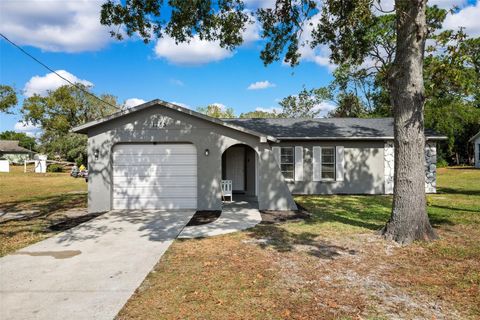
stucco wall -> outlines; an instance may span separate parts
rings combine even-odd
[[[480,136],[474,140],[474,156],[475,156],[474,160],[475,166],[476,168],[480,168]]]
[[[112,149],[115,144],[122,143],[193,143],[197,150],[197,170],[198,174],[197,187],[198,201],[197,206],[199,210],[216,210],[221,209],[221,155],[230,146],[243,143],[253,148],[258,155],[258,199],[260,209],[274,209],[278,210],[295,209],[296,206],[272,154],[269,144],[260,142],[260,138],[178,112],[167,108],[154,106],[111,121],[90,129],[88,133],[89,179],[89,212],[98,212],[111,210],[111,201]],[[95,159],[94,154],[98,149],[99,159]],[[209,149],[209,156],[205,156],[205,149]]]
[[[303,141],[293,141],[291,142],[282,142],[274,146],[304,146],[303,155],[304,161],[303,165],[304,175],[303,181],[290,181],[286,183],[293,194],[384,194],[384,145],[383,141],[312,141],[307,142]],[[344,177],[344,181],[313,181],[313,146],[319,146],[323,147],[332,146],[344,146],[344,156],[345,162]]]

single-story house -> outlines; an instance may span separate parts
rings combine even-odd
[[[23,163],[24,160],[28,160],[32,158],[32,157],[35,152],[19,146],[19,141],[15,140],[0,140],[0,159],[4,159],[9,161],[11,163]]]
[[[309,119],[216,119],[168,102],[155,100],[74,128],[72,132],[88,134],[89,197],[89,212],[96,212],[118,209],[161,209],[184,208],[202,210],[219,210],[222,206],[222,181],[231,181],[233,191],[257,198],[259,209],[287,210],[297,208],[291,194],[389,194],[393,192],[393,122],[392,118],[372,119],[341,118]],[[436,141],[446,137],[428,131],[426,150],[426,192],[435,192],[436,182]]]
[[[480,168],[480,130],[478,133],[471,138],[470,137],[469,142],[473,143],[474,147],[474,165],[476,168]]]

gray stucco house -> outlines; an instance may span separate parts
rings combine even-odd
[[[28,160],[32,158],[32,157],[35,152],[19,146],[19,140],[0,140],[0,159],[4,159],[9,161],[11,163],[23,163],[24,160]]]
[[[473,143],[474,149],[474,164],[475,168],[480,168],[480,130],[478,133],[471,138],[470,137],[469,142]]]
[[[336,118],[318,119],[216,119],[161,100],[154,100],[144,104],[74,128],[72,132],[88,134],[89,190],[89,212],[96,212],[118,209],[164,209],[183,208],[203,210],[217,210],[222,208],[221,191],[222,181],[228,180],[232,182],[233,190],[257,198],[259,209],[273,209],[278,210],[297,209],[292,194],[388,194],[393,192],[393,122],[392,118],[374,119]],[[445,138],[433,133],[427,133],[426,158],[426,192],[436,192],[436,141]]]

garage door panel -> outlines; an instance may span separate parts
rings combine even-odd
[[[113,179],[112,204],[114,209],[193,209],[197,206],[197,153],[194,146],[186,144],[182,145],[178,144],[166,145],[161,144],[155,145],[142,144],[134,145],[116,145],[113,154]]]
[[[183,164],[190,165],[196,162],[195,155],[189,154],[175,155],[156,155],[152,154],[146,155],[132,155],[118,155],[114,157],[114,161],[117,166],[121,165],[144,164]]]
[[[197,184],[196,176],[159,176],[161,177],[153,176],[136,177],[117,176],[115,179],[115,187],[121,187],[126,184],[130,184],[134,185],[138,187],[153,186],[167,187],[172,186],[192,186]]]
[[[114,208],[120,209],[137,210],[155,210],[178,209],[194,209],[196,206],[196,199],[186,198],[163,199],[159,200],[158,198],[153,198],[151,199],[113,199],[113,204]]]
[[[113,194],[114,198],[117,198],[121,196],[138,197],[143,198],[166,197],[193,197],[196,193],[196,187],[190,186],[171,186],[167,187],[153,186],[142,186],[144,187],[134,186],[136,187],[120,188],[115,188]]]
[[[155,176],[159,177],[164,176],[164,177],[179,176],[196,176],[196,166],[190,165],[134,165],[130,166],[113,166],[113,176],[128,177],[146,177]]]
[[[140,155],[153,154],[158,155],[177,154],[196,154],[196,150],[194,146],[190,144],[171,144],[167,145],[161,144],[156,145],[144,144],[134,144],[130,145],[116,145],[115,155],[124,155],[128,154],[133,155]],[[166,149],[165,146],[169,146]]]

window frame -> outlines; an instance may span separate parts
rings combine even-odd
[[[280,170],[283,176],[286,181],[295,181],[295,147],[293,146],[280,146],[280,160],[279,158],[280,166]],[[285,149],[290,149],[292,153],[291,154],[292,160],[291,164],[290,162],[283,162],[282,151]],[[290,165],[292,166],[292,170],[290,171],[285,171],[282,169],[282,165],[286,164],[284,165]],[[292,177],[286,177],[284,173],[285,172],[292,172]]]
[[[320,181],[327,181],[331,182],[336,181],[337,172],[336,171],[336,161],[337,163],[336,154],[336,146],[323,146],[321,147],[320,160],[321,174]],[[323,153],[325,149],[329,149],[333,150],[332,155],[331,155],[333,158],[333,162],[329,163],[326,164],[329,165],[333,166],[333,171],[327,171],[328,173],[333,172],[333,178],[324,178],[324,162],[323,157],[324,157]]]

